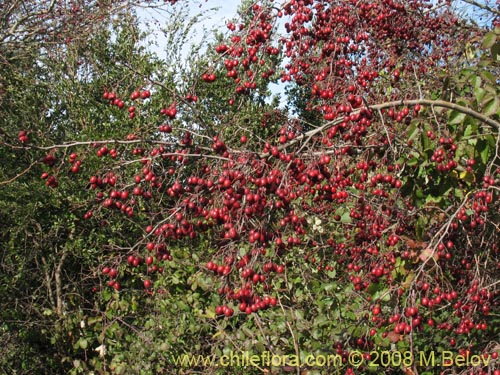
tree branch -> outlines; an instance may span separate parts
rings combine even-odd
[[[484,10],[488,11],[498,16],[500,16],[500,10],[496,9],[493,8],[485,4],[478,3],[477,1],[471,0],[461,0],[464,2],[477,7],[483,10]]]
[[[442,100],[417,99],[413,100],[409,100],[388,102],[372,106],[369,108],[376,109],[383,109],[402,105],[406,106],[410,106],[418,104],[437,107],[446,108],[460,112],[475,118],[484,123],[499,130],[500,130],[500,123],[497,122],[489,117],[486,116],[467,107],[462,106],[454,103]]]
[[[32,164],[23,171],[19,173],[15,176],[10,179],[4,181],[0,181],[0,185],[5,185],[10,183],[14,181],[28,172],[32,169],[32,167],[38,162],[34,161],[36,162],[30,163]]]
[[[386,102],[354,110],[353,113],[359,113],[363,109],[380,110],[400,106],[413,106],[418,104],[433,107],[439,107],[454,110],[465,114],[477,119],[483,123],[499,130],[500,130],[500,123],[472,109],[450,102],[442,100],[418,99],[411,100],[406,100]],[[279,147],[280,151],[289,147],[294,144],[301,141],[305,138],[309,139],[315,135],[343,122],[345,118],[342,116],[324,124],[321,126],[300,135],[291,141]]]
[[[58,315],[62,317],[63,311],[62,287],[61,278],[61,272],[63,264],[67,255],[67,254],[66,250],[61,256],[54,273],[55,282],[56,298],[56,310]]]

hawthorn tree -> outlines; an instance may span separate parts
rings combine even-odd
[[[466,1],[489,15],[487,27],[460,16],[453,10],[461,2],[412,0],[289,1],[282,4],[272,1],[243,1],[238,16],[204,53],[194,54],[185,68],[172,61],[150,65],[128,33],[130,51],[111,53],[98,43],[88,86],[102,89],[86,113],[77,113],[78,128],[61,121],[55,130],[68,133],[58,140],[34,129],[19,129],[17,144],[4,142],[8,150],[18,147],[27,158],[43,154],[41,175],[49,195],[58,194],[64,181],[80,187],[78,211],[88,234],[99,236],[99,247],[92,250],[100,265],[93,269],[90,304],[79,316],[80,325],[71,330],[74,349],[80,354],[71,371],[78,373],[88,369],[104,373],[183,373],[173,356],[188,353],[220,356],[228,351],[295,355],[303,361],[310,355],[340,354],[344,364],[326,369],[289,363],[240,369],[216,367],[213,363],[192,363],[184,370],[208,373],[323,373],[330,370],[348,374],[381,373],[434,374],[450,369],[458,373],[497,374],[500,260],[498,255],[499,91],[500,28],[496,27],[498,12],[492,5]],[[451,350],[464,355],[481,355],[483,365],[459,367],[419,362],[418,352]],[[287,111],[270,93],[270,83],[288,84],[290,101]],[[374,357],[384,349],[409,354],[386,366]],[[358,367],[349,362],[350,353],[363,353],[364,362]],[[184,4],[171,4],[173,18]],[[117,70],[102,61],[121,62]],[[130,52],[137,60],[127,61]]]

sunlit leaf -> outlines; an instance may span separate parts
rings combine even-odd
[[[500,102],[499,97],[495,95],[485,103],[483,107],[483,114],[486,116],[491,116],[497,112],[499,108]]]
[[[455,125],[463,123],[465,119],[466,115],[465,113],[459,111],[453,110],[450,113],[448,123],[452,125]]]
[[[482,47],[485,49],[490,48],[494,45],[497,39],[497,35],[492,31],[486,33],[483,39]]]

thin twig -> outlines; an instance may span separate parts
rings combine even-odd
[[[5,185],[11,183],[23,175],[30,171],[35,164],[37,164],[37,162],[35,161],[27,168],[23,171],[18,174],[12,178],[8,180],[2,181],[0,181],[0,185]]]

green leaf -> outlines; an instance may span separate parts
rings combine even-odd
[[[491,116],[497,112],[499,108],[500,102],[497,96],[495,95],[484,104],[483,110],[483,114],[486,116]]]
[[[426,151],[427,150],[432,149],[430,138],[423,132],[422,132],[421,136],[422,150]]]
[[[425,199],[425,202],[428,203],[435,203],[439,205],[441,203],[442,203],[445,198],[443,196],[439,196],[427,195]]]
[[[88,341],[84,338],[80,338],[75,345],[75,348],[87,349],[88,345]]]
[[[418,157],[413,157],[407,161],[406,164],[410,166],[414,166],[418,164],[419,164],[419,160]]]
[[[472,134],[477,132],[477,126],[470,124],[468,124],[465,129],[464,133],[464,137],[470,137]]]
[[[494,75],[488,71],[484,70],[481,71],[481,76],[491,84],[495,87],[496,87],[496,83],[497,79],[496,79],[495,75]]]
[[[497,39],[497,35],[493,32],[491,31],[487,33],[486,34],[483,39],[482,47],[485,49],[490,48],[494,45]]]
[[[482,80],[480,76],[474,75],[470,77],[470,80],[475,90],[481,87]]]
[[[410,271],[407,276],[404,282],[401,284],[404,288],[409,289],[411,286],[416,276],[415,275],[413,271]]]
[[[451,125],[455,125],[463,123],[465,119],[466,115],[467,114],[454,110],[452,110],[449,115],[449,118],[448,123]]]
[[[337,284],[335,283],[328,283],[323,285],[323,290],[327,292],[332,291],[330,290],[335,290],[337,288]]]
[[[334,269],[335,270],[327,271],[327,276],[330,278],[334,278],[336,275],[336,270]]]
[[[367,290],[368,292],[369,293],[373,295],[375,292],[379,291],[381,287],[380,284],[381,283],[373,283],[371,284],[370,284]]]
[[[265,351],[266,349],[264,345],[261,341],[258,341],[256,344],[256,348],[259,353],[261,353]]]
[[[214,309],[210,308],[207,308],[205,312],[206,316],[210,319],[214,319],[216,317]]]
[[[88,320],[88,325],[90,326],[98,322],[101,322],[102,321],[102,317],[101,316],[98,316],[94,317],[89,317]]]
[[[419,217],[417,220],[415,231],[418,239],[422,239],[424,236],[425,235],[428,224],[426,219],[423,217]]]
[[[412,121],[412,122],[408,128],[407,133],[408,140],[411,140],[417,136],[419,129],[419,122],[417,121]]]
[[[482,101],[486,93],[486,91],[484,88],[480,87],[474,89],[474,93],[476,100],[477,104],[480,104]]]
[[[498,42],[491,47],[491,54],[494,61],[499,61],[500,59],[500,43]]]
[[[483,139],[478,141],[476,149],[478,151],[481,158],[482,163],[485,164],[488,162],[490,150],[490,147],[487,141]]]
[[[462,200],[464,197],[464,193],[462,189],[460,189],[456,188],[455,190],[454,188],[454,196],[459,199]]]
[[[196,281],[194,281],[191,285],[191,290],[194,291],[197,289],[198,285]]]

